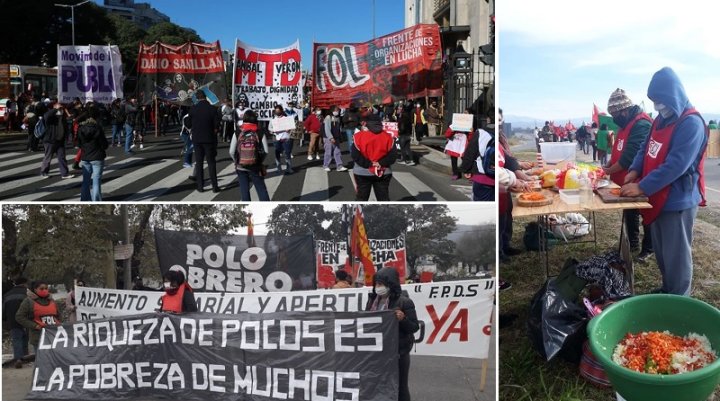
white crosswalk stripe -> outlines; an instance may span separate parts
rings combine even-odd
[[[185,202],[239,201],[234,165],[227,159],[218,163],[218,183],[222,193],[213,193],[207,183],[205,192],[195,191],[195,183],[187,180],[194,170],[181,168],[181,161],[176,158],[150,160],[139,152],[132,157],[118,161],[122,154],[111,156],[106,159],[102,191],[104,198],[115,197],[122,201],[153,201],[161,198],[168,201]],[[270,198],[280,201],[293,199],[303,202],[324,201],[349,196],[353,199],[342,199],[346,201],[353,200],[356,183],[352,172],[324,171],[320,165],[296,167],[296,173],[287,175],[273,167],[269,169],[264,181]],[[58,179],[55,166],[54,178],[45,181],[39,174],[39,164],[42,154],[28,155],[16,151],[15,158],[6,156],[0,160],[9,169],[0,171],[0,198],[16,201],[37,201],[46,197],[53,200],[78,200],[82,177],[66,180]],[[453,185],[441,195],[412,171],[402,171],[394,170],[390,191],[392,199],[428,201],[446,201],[446,196],[451,196],[452,200],[470,199],[472,188],[465,185]],[[258,201],[257,192],[251,188],[251,200]],[[25,160],[25,166],[13,167],[18,160]],[[368,201],[377,202],[376,196],[372,191]],[[343,188],[340,195],[333,188]],[[29,163],[37,158],[38,163]],[[453,192],[457,195],[444,195]]]
[[[40,167],[40,163],[45,155],[41,153],[37,153],[35,154],[16,159],[0,162],[0,178],[7,177],[26,171],[28,168],[27,164],[17,167],[9,168],[7,167],[16,166],[23,163],[34,161],[36,162],[31,166],[39,175]],[[57,158],[54,157],[51,161],[51,169],[56,168],[57,166]]]
[[[0,154],[0,160],[3,160],[9,158],[15,157],[23,154],[24,153],[16,152],[9,152],[11,153],[6,153]]]
[[[232,183],[237,177],[234,164],[230,163],[228,166],[218,173],[218,185],[221,190]],[[211,190],[207,190],[204,192],[199,192],[195,190],[185,197],[182,201],[195,202],[208,202],[213,200],[218,195]],[[191,169],[186,169],[191,171]],[[206,182],[210,180],[206,180]]]

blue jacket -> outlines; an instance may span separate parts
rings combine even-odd
[[[707,140],[704,121],[698,115],[691,115],[675,126],[670,142],[667,156],[663,164],[641,179],[638,186],[649,197],[670,184],[670,191],[663,211],[677,211],[695,207],[700,203],[701,197],[698,185],[699,175],[698,166],[707,145]],[[683,112],[692,107],[681,82],[672,69],[665,67],[654,74],[648,88],[648,98],[654,102],[664,104],[673,111],[673,115],[666,119],[659,114],[656,119],[657,128],[662,128],[676,121]],[[642,144],[629,170],[642,174],[643,162],[650,134]]]

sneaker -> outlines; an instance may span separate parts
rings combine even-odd
[[[295,173],[294,172],[294,170],[290,167],[288,167],[285,171],[284,173],[287,175]]]
[[[307,158],[307,160],[313,160],[313,156],[312,155],[308,155]]]
[[[653,257],[654,252],[644,251],[642,251],[637,257],[637,261],[644,264],[648,263],[649,260],[652,255]]]
[[[498,287],[500,291],[504,291],[509,289],[512,288],[512,284],[509,282],[499,279],[498,282]]]
[[[144,145],[142,144],[140,144],[139,147],[139,149],[142,149],[140,150],[144,149]]]
[[[61,176],[61,179],[70,179],[75,178],[75,175],[71,174],[69,174],[67,175]]]
[[[457,181],[460,177],[456,175],[452,175],[451,178],[452,181]]]
[[[50,178],[50,175],[45,173],[41,173],[41,178],[45,179]]]
[[[135,146],[135,144],[131,144],[130,149],[133,149]]]
[[[325,166],[324,171],[328,172],[332,171],[330,167],[326,167]]]
[[[192,165],[187,163],[183,163],[183,168],[190,168],[194,167]]]
[[[413,161],[409,161],[405,162],[406,165],[413,166],[417,164]]]
[[[348,171],[348,168],[347,168],[343,166],[340,167],[336,169],[338,170],[336,171],[341,172]]]

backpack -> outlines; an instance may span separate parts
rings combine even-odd
[[[251,131],[240,133],[237,144],[237,165],[246,168],[255,166],[262,162],[263,154],[262,146],[257,134]]]
[[[40,116],[35,126],[33,134],[34,134],[35,138],[40,139],[41,139],[45,136],[46,130],[46,126],[44,120],[42,116]]]
[[[484,151],[481,146],[483,137],[484,136],[478,135],[479,149],[479,155],[476,162],[477,162],[478,170],[482,170],[483,173],[487,176],[494,179],[495,175],[495,138],[488,133],[490,137],[485,146]],[[478,130],[478,134],[481,132]]]

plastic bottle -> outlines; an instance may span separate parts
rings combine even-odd
[[[592,205],[594,195],[591,181],[587,173],[583,172],[579,180],[580,188],[580,204],[588,207]]]

